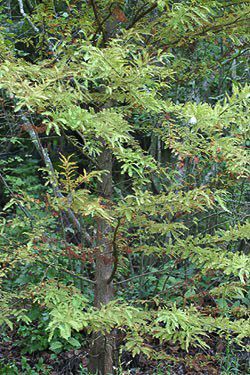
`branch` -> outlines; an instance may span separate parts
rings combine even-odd
[[[153,3],[153,5],[140,14],[138,14],[131,23],[131,24],[126,27],[126,30],[129,30],[131,28],[138,22],[143,18],[154,10],[157,6],[158,5],[157,2],[155,3]]]
[[[214,32],[219,32],[223,30],[227,27],[233,26],[238,23],[238,24],[243,21],[249,21],[250,19],[249,17],[243,18],[240,16],[231,21],[227,23],[222,24],[218,24],[205,28],[204,27],[202,31],[196,33],[190,34],[186,36],[182,36],[170,43],[168,46],[171,47],[177,44],[182,40],[188,41],[189,38],[194,38],[200,36],[205,36],[207,32],[211,31]],[[247,12],[246,15],[247,16],[250,12]]]
[[[74,273],[74,272],[64,268],[60,268],[60,265],[59,267],[46,261],[42,260],[36,259],[39,263],[46,265],[50,267],[52,267],[56,269],[60,272],[61,271],[66,273],[81,280],[86,281],[93,284],[96,284],[96,282],[92,280],[78,274]]]
[[[30,18],[24,10],[23,0],[18,0],[19,8],[20,12],[24,18],[25,18],[32,28],[36,33],[41,33],[41,30],[32,22]],[[53,47],[53,45],[50,41],[49,38],[47,41],[49,49],[52,53],[53,57],[55,55]],[[56,60],[58,60],[57,57]]]
[[[52,185],[55,196],[62,198],[63,196],[59,189],[55,172],[50,158],[47,149],[43,147],[39,137],[38,136],[32,125],[24,114],[23,116],[22,114],[21,118],[25,124],[25,128],[29,134],[43,160],[46,167],[47,167],[51,174],[52,178]],[[68,210],[68,214],[77,229],[80,233],[84,233],[81,225],[79,221],[73,211],[69,208]],[[86,240],[90,245],[92,243],[91,238],[87,232],[86,231],[84,235]]]
[[[39,33],[40,31],[34,24],[25,12],[24,10],[24,6],[22,0],[18,0],[19,8],[20,12],[24,18],[25,18],[36,33]]]
[[[97,35],[100,30],[100,26],[101,28],[105,23],[112,15],[112,8],[113,4],[112,3],[109,7],[109,12],[108,14],[102,21],[98,26],[98,27],[93,37],[93,39],[94,41]]]
[[[141,275],[136,275],[127,279],[120,281],[116,282],[116,284],[122,284],[137,278],[143,277],[148,275],[159,274],[169,273],[169,270],[156,270],[158,271],[153,271],[140,274]],[[170,277],[172,274],[173,273],[170,273]]]
[[[103,37],[103,38],[104,43],[106,38],[105,36],[105,32],[103,26],[103,21],[102,23],[99,17],[96,5],[95,0],[90,0],[91,6],[92,6],[95,18],[98,25],[98,30],[101,30]]]

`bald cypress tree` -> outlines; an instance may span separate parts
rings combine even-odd
[[[68,263],[62,260],[66,253],[43,239],[54,229],[26,216],[20,243],[2,241],[4,251],[3,294],[5,299],[2,320],[10,324],[12,295],[5,290],[5,279],[17,265],[53,267],[58,272],[53,279],[44,277],[36,285],[28,283],[23,293],[34,303],[38,301],[50,314],[49,330],[51,341],[56,332],[69,341],[74,331],[82,331],[89,336],[89,371],[94,374],[113,374],[118,365],[118,350],[131,352],[133,356],[140,354],[159,362],[170,359],[165,350],[170,341],[188,351],[190,346],[208,348],[211,336],[221,336],[226,340],[243,343],[249,329],[245,314],[244,299],[250,261],[245,252],[245,241],[250,236],[246,215],[240,215],[234,202],[243,198],[248,169],[249,157],[247,153],[249,88],[246,84],[246,61],[244,55],[248,39],[249,5],[241,1],[105,1],[24,3],[20,1],[5,11],[1,44],[0,84],[4,97],[9,100],[16,123],[15,131],[24,132],[30,140],[45,167],[51,189],[47,192],[48,207],[57,213],[72,236],[69,242]],[[59,151],[51,151],[46,139],[54,136],[64,140],[68,146]],[[26,214],[18,211],[19,205],[25,209],[28,197],[12,196],[7,207],[17,207],[17,216]],[[15,13],[19,22],[12,25],[15,35],[9,33],[5,24]],[[63,276],[67,274],[82,281],[73,287]],[[28,31],[21,48],[19,32]],[[234,313],[236,306],[242,314]]]

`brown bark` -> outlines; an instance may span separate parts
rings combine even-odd
[[[97,244],[98,252],[96,255],[95,293],[94,304],[95,308],[100,308],[102,304],[108,304],[114,297],[114,292],[112,279],[113,269],[113,249],[111,237],[112,231],[112,227],[108,221],[100,217],[97,222]],[[100,333],[95,333],[92,338],[89,359],[89,369],[90,373],[100,375],[110,375],[114,374],[113,363],[114,353],[115,337],[115,333],[107,333],[105,336]],[[103,146],[102,152],[98,159],[98,169],[107,171],[103,177],[99,187],[99,194],[105,199],[110,200],[112,196],[112,152],[107,147],[104,140],[101,139]],[[105,47],[106,43],[119,24],[119,20],[115,20],[115,23],[110,24],[109,19],[103,25],[99,15],[99,11],[95,0],[90,0],[98,26],[98,30],[101,30],[103,35],[102,46]],[[105,103],[104,108],[110,108],[114,103],[112,101]]]
[[[98,252],[96,256],[95,282],[96,280],[94,306],[99,309],[104,304],[108,304],[114,297],[113,283],[109,281],[113,268],[112,242],[111,239],[112,228],[110,224],[106,219],[98,218],[97,223],[97,242]],[[115,337],[111,332],[104,335],[100,333],[95,333],[92,337],[89,359],[89,371],[94,374],[103,375],[113,374],[113,357],[115,341]],[[99,168],[108,171],[103,178],[99,188],[100,195],[105,199],[110,199],[112,194],[112,153],[104,146],[103,151],[98,160]]]

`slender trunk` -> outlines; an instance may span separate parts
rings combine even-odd
[[[95,295],[94,304],[96,308],[100,308],[104,304],[108,304],[114,297],[113,282],[108,282],[112,272],[113,266],[113,262],[111,236],[112,228],[109,222],[102,218],[98,218],[97,223],[97,242],[98,252],[96,255]],[[89,360],[89,371],[94,374],[103,375],[113,374],[113,356],[115,341],[114,336],[112,333],[104,335],[100,333],[96,333],[92,337]],[[99,188],[99,194],[105,199],[110,199],[112,194],[112,153],[104,146],[103,151],[98,160],[99,168],[109,172],[104,176]]]
[[[97,244],[98,252],[96,255],[96,269],[95,282],[96,280],[95,291],[94,306],[99,309],[102,304],[108,304],[114,297],[113,282],[109,280],[112,274],[113,266],[113,250],[110,236],[112,231],[112,227],[106,220],[99,218],[97,222]],[[115,337],[113,333],[104,335],[98,333],[93,336],[90,350],[89,367],[90,373],[101,375],[105,375],[114,374],[113,365]],[[103,150],[98,159],[98,169],[107,171],[102,180],[99,187],[99,194],[105,199],[109,200],[112,196],[112,152],[107,147],[104,140],[101,140],[103,145]],[[108,18],[106,24],[102,25],[100,29],[103,35],[102,46],[103,48],[113,33],[117,28],[119,24],[118,20],[110,23]],[[100,26],[99,10],[94,0],[90,2],[97,22]],[[110,102],[105,103],[104,108],[108,108],[112,107],[114,103]]]

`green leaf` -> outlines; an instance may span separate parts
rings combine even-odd
[[[50,346],[50,350],[53,351],[57,352],[58,350],[62,349],[63,345],[62,343],[58,341],[55,341],[51,343]]]
[[[72,346],[76,348],[80,348],[81,347],[81,343],[76,339],[72,337],[71,336],[68,340],[68,341]]]

